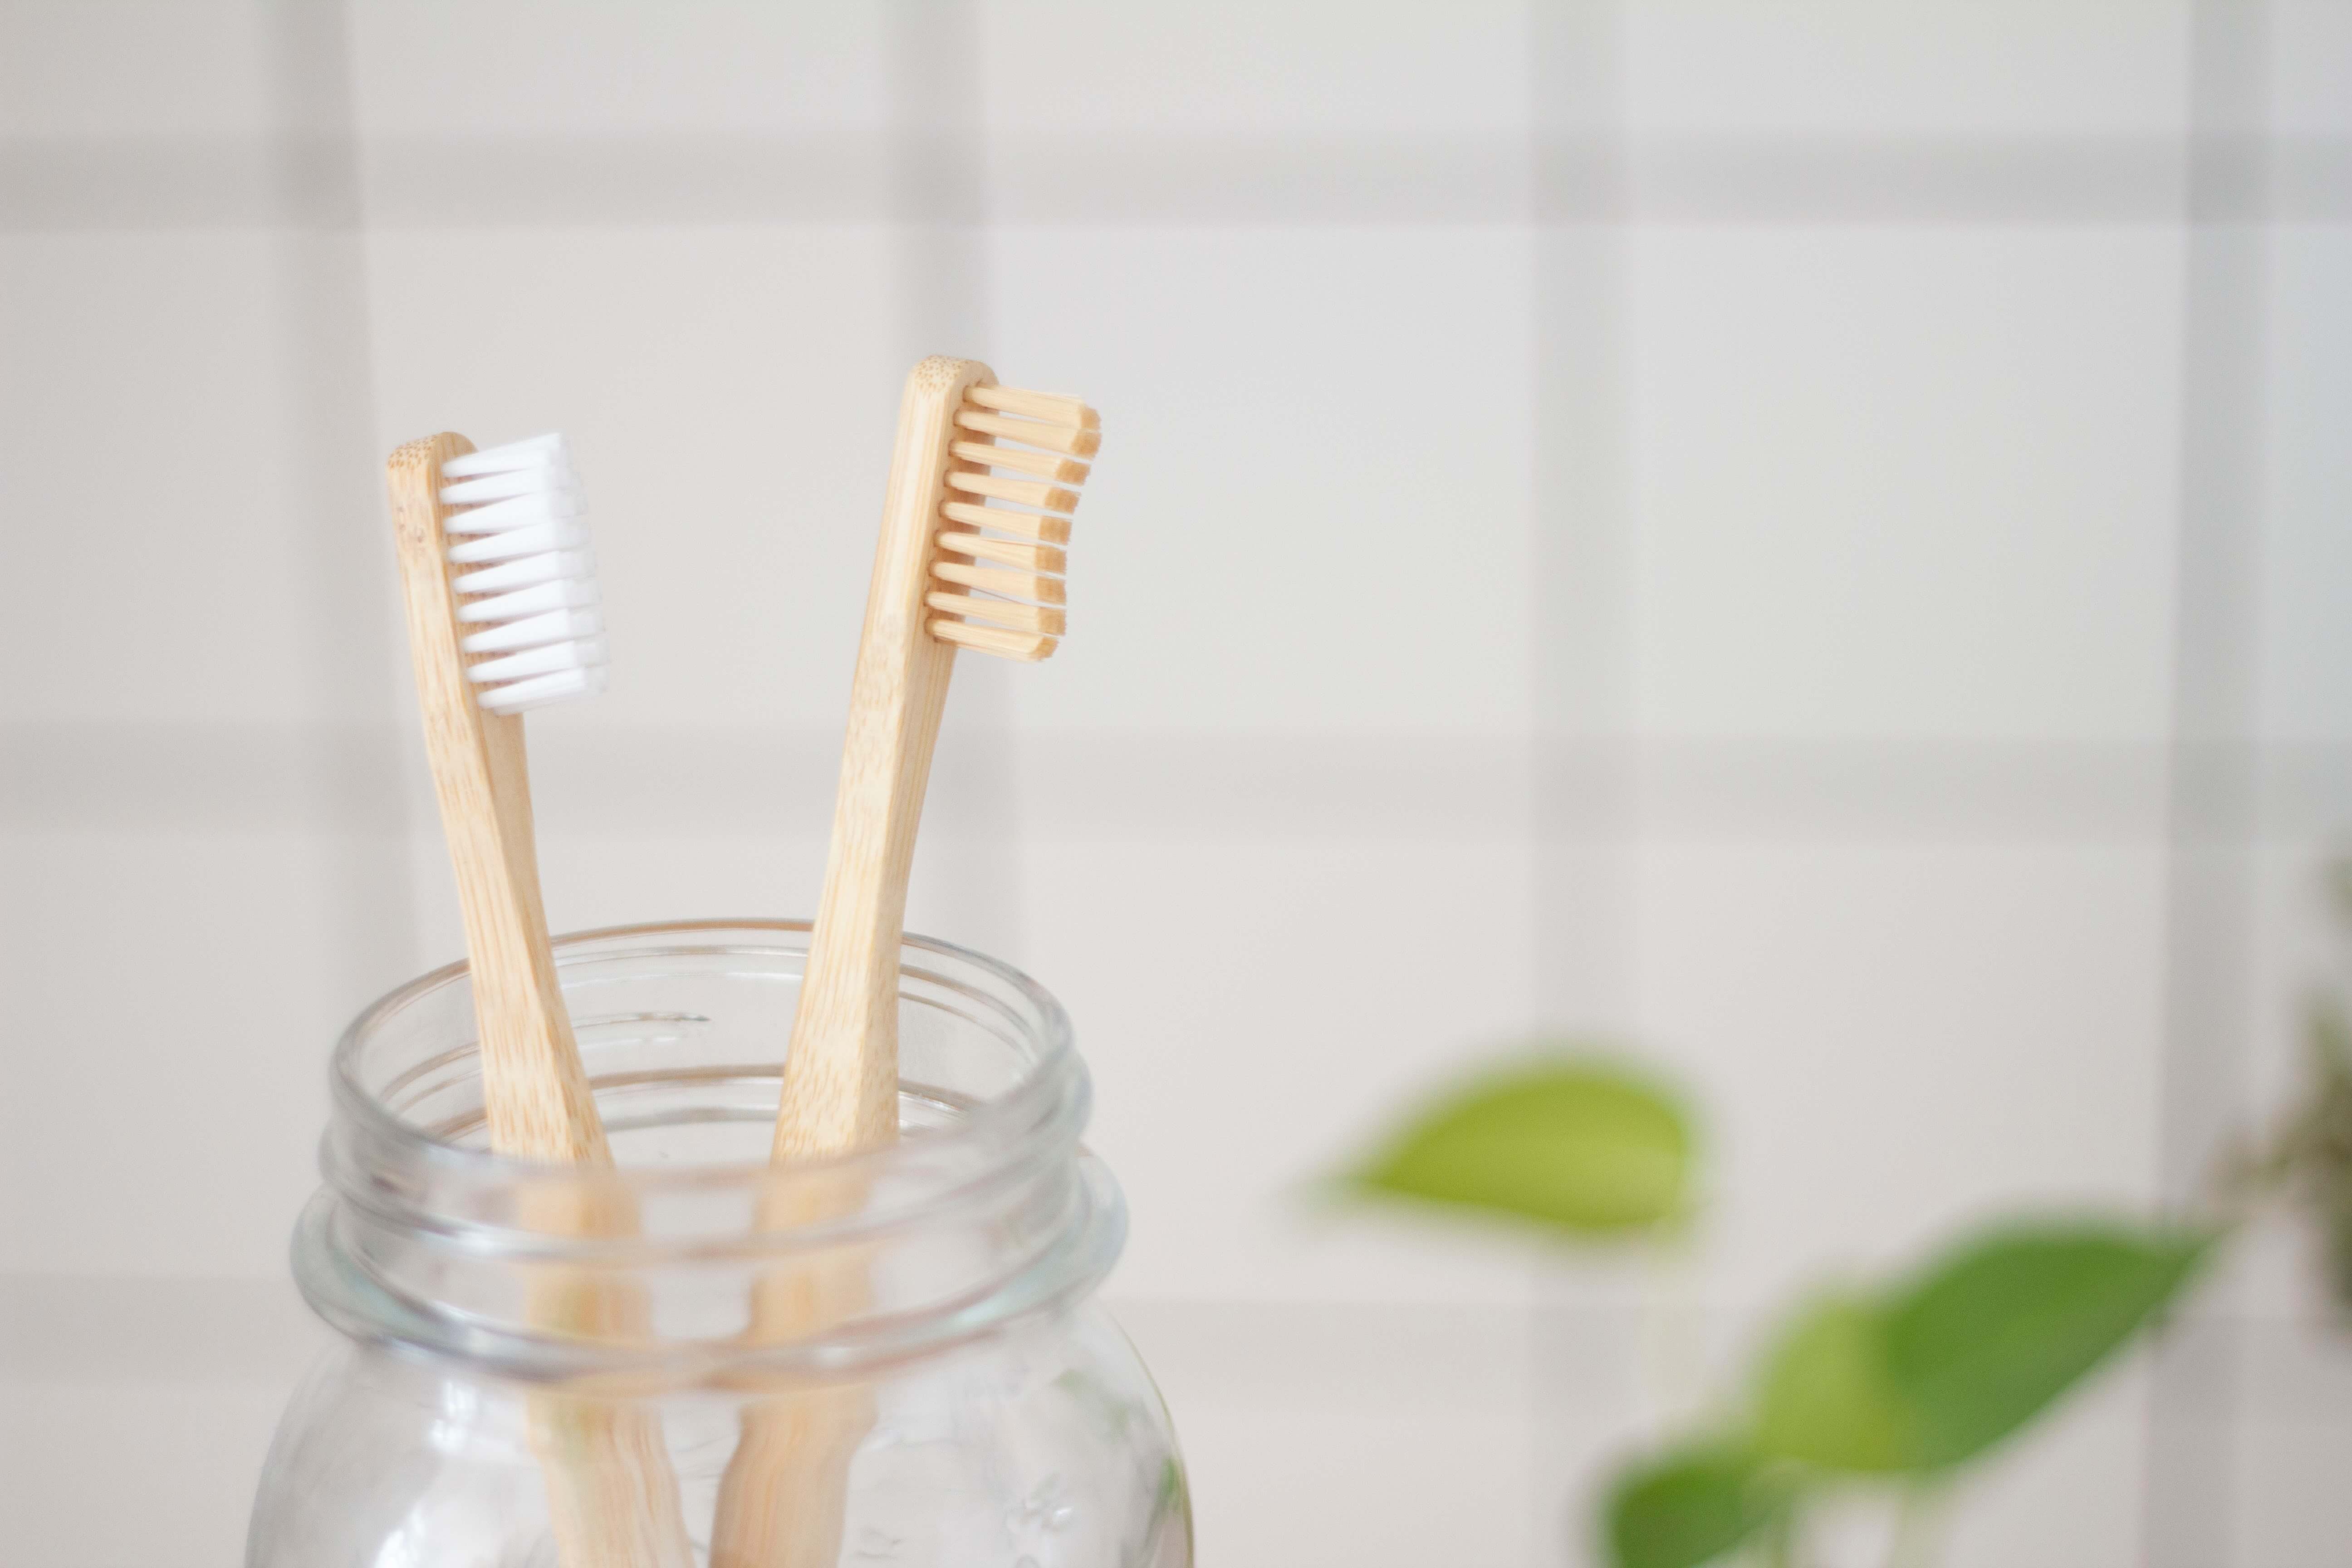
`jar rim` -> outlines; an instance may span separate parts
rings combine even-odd
[[[504,1155],[404,1113],[403,1091],[479,1048],[473,1038],[390,1066],[371,1061],[368,1049],[410,1009],[431,1005],[470,975],[462,960],[405,983],[362,1010],[340,1037],[330,1070],[333,1111],[320,1155],[326,1184],[295,1230],[294,1271],[314,1310],[352,1337],[532,1378],[613,1387],[822,1379],[938,1350],[1090,1292],[1116,1260],[1127,1231],[1117,1184],[1080,1142],[1092,1095],[1066,1013],[1050,993],[1015,967],[953,943],[911,935],[902,938],[902,1003],[929,995],[1010,1047],[1017,1067],[916,1137],[836,1158],[776,1165],[763,1158],[580,1165]],[[686,1303],[736,1300],[725,1283],[842,1276],[842,1258],[898,1256],[945,1236],[945,1258],[899,1280],[898,1295],[834,1314],[796,1338],[754,1338],[690,1315],[685,1335],[649,1339],[551,1332],[518,1310],[537,1280],[600,1277],[653,1286]],[[805,960],[812,921],[744,918],[652,922],[572,932],[554,939],[557,969],[594,985],[602,964],[624,977],[667,959],[737,982]],[[520,1196],[644,1199],[660,1226],[576,1229],[528,1217]],[[761,1202],[797,1192],[857,1198],[819,1205],[782,1227],[760,1222]],[[599,1022],[709,1021],[697,1013],[622,1013]],[[639,1082],[634,1070],[593,1080],[599,1089]]]
[[[359,1062],[373,1032],[384,1021],[437,991],[467,981],[471,960],[461,958],[397,986],[362,1010],[343,1030],[331,1057],[330,1089],[334,1116],[350,1118],[362,1136],[415,1160],[514,1177],[547,1173],[551,1163],[450,1142],[397,1113],[362,1081]],[[1066,1012],[1051,992],[1015,966],[960,944],[906,931],[899,946],[978,969],[1020,995],[1036,1013],[1023,1027],[1034,1040],[1031,1059],[1018,1079],[1002,1093],[969,1107],[954,1126],[927,1135],[926,1143],[946,1151],[997,1141],[1047,1114],[1076,1059],[1073,1028]],[[750,933],[813,938],[813,921],[759,917],[717,917],[600,927],[554,935],[551,940],[557,972],[615,956],[586,949],[622,941]],[[630,1184],[693,1186],[739,1184],[774,1171],[766,1161],[735,1161],[680,1166],[621,1165],[616,1173]],[[897,1155],[895,1145],[793,1163],[791,1171],[831,1180],[879,1169]],[[663,950],[684,956],[724,952],[725,946],[682,947],[666,939]],[[914,971],[920,977],[971,991],[942,973]]]

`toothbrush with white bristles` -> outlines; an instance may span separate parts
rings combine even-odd
[[[387,478],[426,744],[463,910],[479,1042],[485,1121],[494,1152],[525,1159],[610,1166],[613,1159],[560,991],[541,896],[521,719],[524,710],[603,690],[608,659],[581,489],[560,435],[478,451],[462,437],[445,433],[399,447],[387,461]],[[530,1396],[531,1436],[546,1479],[551,1526],[562,1568],[692,1568],[694,1559],[656,1411],[626,1401],[549,1391]],[[562,1336],[640,1338],[651,1330],[644,1299],[606,1280],[573,1274],[534,1287],[529,1308],[533,1324]],[[619,1184],[563,1181],[526,1189],[524,1222],[534,1228],[569,1235],[619,1235],[635,1230],[634,1205]]]

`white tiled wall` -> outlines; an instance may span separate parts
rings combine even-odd
[[[890,416],[903,368],[890,351],[892,237],[871,226],[639,228],[399,228],[373,237],[368,257],[380,428],[386,433],[442,427],[479,432],[484,444],[522,428],[562,427],[577,448],[593,514],[615,657],[612,691],[592,711],[549,721],[608,735],[650,727],[838,731],[862,605],[857,595],[812,591],[813,585],[862,577],[871,560],[872,486],[860,478],[887,466]]]
[[[1645,1034],[1713,1109],[1722,1202],[1710,1223],[1710,1285],[1749,1311],[1783,1300],[1829,1257],[1897,1267],[1929,1237],[1986,1210],[2063,1194],[2084,1203],[2141,1203],[2153,1187],[2156,1081],[2148,1058],[2155,1016],[2161,858],[2150,848],[2032,845],[1656,844],[1645,859],[1638,941]]]
[[[2183,130],[2189,65],[2189,5],[2174,0],[2071,0],[2057,5],[2025,0],[1881,6],[1860,0],[1822,0],[1792,16],[1729,0],[1657,0],[1622,9],[1627,125],[1636,133],[1856,137],[2042,137],[2172,135]]]
[[[2024,4],[1122,5],[8,4],[0,4],[0,489],[12,592],[0,633],[0,1521],[58,1568],[229,1563],[270,1413],[309,1342],[282,1278],[335,1028],[369,996],[460,947],[417,752],[372,473],[380,451],[424,430],[572,434],[594,504],[618,664],[610,695],[532,725],[548,900],[556,925],[806,910],[820,875],[838,731],[898,376],[923,352],[978,353],[1014,382],[1085,391],[1108,426],[1076,540],[1072,642],[1049,666],[961,673],[909,920],[1019,961],[1068,1001],[1098,1079],[1097,1143],[1127,1182],[1137,1227],[1114,1290],[1186,1435],[1206,1557],[1237,1564],[1590,1562],[1586,1501],[1612,1462],[1714,1397],[1790,1293],[1833,1270],[1895,1266],[1968,1219],[2017,1203],[2147,1205],[2210,1157],[2205,1132],[2286,1092],[2302,994],[2337,951],[2312,879],[2352,791],[2351,407],[2352,33],[2342,5]],[[2176,1355],[2122,1366],[1946,1500],[1952,1564],[2166,1564],[2287,1568],[2326,1560],[2352,1521],[2324,1468],[2352,1438],[2293,1238],[2267,1231],[2235,1258]],[[1328,1207],[1312,1189],[1417,1088],[1535,1031],[1600,1037],[1677,1075],[1706,1108],[1715,1205],[1695,1247],[1664,1269]],[[2185,212],[2249,216],[2189,134],[2269,131],[2270,191],[2250,227],[2190,229]],[[2177,785],[2217,766],[2252,777],[2252,815],[2192,811]],[[102,1454],[170,1478],[138,1511],[95,1506]],[[2182,712],[2220,751],[2175,748]]]
[[[1189,7],[1102,7],[1074,0],[1013,0],[983,10],[982,68],[991,80],[985,121],[992,132],[1082,138],[1138,133],[1281,140],[1368,139],[1524,134],[1533,82],[1524,72],[1527,19],[1524,7],[1503,0],[1474,0],[1439,11],[1415,6],[1353,6],[1333,0],[1275,6],[1225,0]]]
[[[652,17],[629,5],[579,7],[555,0],[507,0],[488,7],[458,0],[382,0],[349,9],[349,69],[359,128],[371,138],[462,143],[476,138],[576,139],[587,144],[649,134],[830,134],[882,129],[890,115],[890,8],[851,5],[773,6],[736,3],[676,6]]]
[[[2180,283],[2179,237],[2159,227],[1750,226],[1728,229],[1675,226],[1641,230],[1629,260],[1638,695],[1643,728],[1663,734],[2086,740],[2156,739],[2167,725]]]
[[[238,0],[194,0],[166,5],[133,0],[13,0],[5,14],[7,47],[0,52],[0,132],[14,139],[251,136],[279,124],[278,83],[273,77],[272,18],[265,9]]]
[[[1524,231],[1475,227],[1051,227],[1004,230],[992,247],[992,333],[1007,347],[1034,343],[1041,384],[1085,383],[1106,412],[1106,454],[1086,496],[1118,523],[1083,537],[1083,563],[1104,582],[1072,605],[1072,638],[1087,658],[1046,666],[1014,687],[1022,726],[1053,731],[1523,732],[1528,716],[1528,246]]]
[[[39,233],[0,236],[0,350],[11,538],[25,553],[0,637],[0,659],[26,677],[7,681],[0,707],[9,723],[145,724],[300,723],[334,715],[307,659],[315,616],[300,516],[284,459],[257,458],[288,418],[286,323],[277,309],[281,246],[269,233],[182,231],[131,234]]]

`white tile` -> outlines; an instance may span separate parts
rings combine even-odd
[[[1054,659],[1016,681],[1021,722],[1037,729],[1520,731],[1528,705],[1528,252],[1525,233],[1500,229],[1023,229],[1001,232],[994,248],[993,366],[1008,384],[1081,392],[1103,412],[1105,440],[1072,533],[1070,640]]]
[[[15,0],[0,11],[0,137],[96,138],[250,135],[269,129],[276,116],[271,68],[271,11],[245,0],[179,0],[163,5],[139,0]]]
[[[2257,1420],[2248,1426],[2240,1447],[2233,1521],[2237,1543],[2236,1563],[2245,1568],[2326,1568],[2339,1558],[2347,1533],[2352,1533],[2352,1496],[2341,1484],[2347,1465],[2352,1465],[2352,1426],[2343,1423],[2271,1423]]]
[[[115,1383],[124,1384],[251,1384],[288,1387],[334,1337],[304,1301],[283,1266],[271,1278],[0,1273],[0,1381],[41,1384]]]
[[[559,931],[703,918],[755,917],[805,918],[813,911],[823,872],[826,839],[821,834],[683,838],[543,833],[540,851],[551,929]]]
[[[1201,1560],[1252,1564],[1522,1563],[1530,1560],[1527,1321],[1511,1309],[1300,1304],[1255,1308],[1142,1301],[1116,1309],[1165,1394],[1188,1466]]]
[[[2338,1481],[2352,1453],[2352,1419],[2347,1416],[2347,1369],[2337,1321],[2305,1315],[2298,1321],[2252,1319],[2238,1323],[2248,1398],[2235,1433],[2234,1465],[2217,1483],[2228,1487],[2238,1553],[2233,1561],[2244,1568],[2316,1568],[2336,1557],[2352,1528],[2352,1496]]]
[[[1883,1267],[1912,1259],[1958,1226],[2027,1206],[2144,1208],[2152,1199],[2157,1161],[2162,858],[2154,847],[1653,845],[1641,857],[1637,935],[1643,1047],[1682,1078],[1710,1137],[1709,1206],[1702,1247],[1710,1296],[1737,1303],[1775,1302],[1827,1270]]]
[[[1388,1411],[1337,1412],[1311,1400],[1286,1409],[1230,1411],[1212,1401],[1199,1400],[1185,1436],[1201,1558],[1256,1568],[1313,1563],[1402,1568],[1440,1561],[1507,1564],[1526,1561],[1530,1531],[1524,1500],[1524,1452],[1516,1432],[1484,1412],[1434,1415]]]
[[[2168,715],[2181,249],[2176,237],[2154,230],[1645,229],[1633,240],[1636,666],[1642,723],[1664,734],[1890,735],[2110,740],[2160,736]]]
[[[543,825],[539,835],[539,860],[550,931],[559,935],[609,927],[717,918],[807,918],[814,910],[823,876],[826,842],[822,833],[787,836],[744,832],[673,837],[650,833],[574,832]],[[436,824],[414,836],[407,860],[415,888],[415,970],[420,973],[466,956],[465,934],[445,842]]]
[[[1523,735],[1468,736],[1444,732],[1333,734],[1115,730],[1102,729],[1023,732],[1011,742],[1018,762],[1017,798],[1027,830],[1060,838],[1281,840],[1523,841],[1529,831],[1535,775],[1531,748]],[[959,665],[957,703],[966,673]]]
[[[2149,1378],[2145,1356],[2137,1355],[2101,1369],[2016,1437],[1962,1472],[1952,1491],[1945,1560],[1953,1568],[2133,1568],[2148,1561],[2143,1545]]]
[[[2352,447],[2344,435],[2352,419],[2352,293],[2344,283],[2352,264],[2352,229],[2335,226],[2277,227],[2266,238],[2271,291],[2263,411],[2268,437],[2267,493],[2260,521],[2261,604],[2261,728],[2267,739],[2292,741],[2352,741]]]
[[[1148,5],[1104,6],[1066,0],[1012,0],[982,7],[991,124],[1013,132],[1137,132],[1379,138],[1519,132],[1526,128],[1529,89],[1525,5],[1507,0],[1477,0],[1440,8],[1354,5],[1330,0],[1273,6],[1225,0],[1180,9]]]
[[[789,133],[878,123],[887,115],[886,6],[773,6],[745,0],[674,7],[579,6],[551,0],[400,0],[352,9],[353,67],[362,126],[370,135],[422,138],[572,138],[656,133]]]
[[[373,520],[304,515],[294,470],[301,456],[285,451],[290,361],[278,307],[288,258],[271,237],[248,233],[49,236],[0,238],[0,463],[9,475],[10,612],[0,619],[0,663],[40,679],[10,680],[0,700],[0,720],[254,721],[348,715],[350,699],[321,674],[320,621],[344,604],[372,605],[389,580],[389,549],[381,581],[317,585],[304,530],[364,527]]]
[[[1526,1038],[1530,1011],[1527,856],[1515,847],[1489,844],[1057,842],[1032,841],[1022,965],[1068,1005],[1098,1092],[1091,1141],[1125,1184],[1132,1207],[1133,1237],[1116,1281],[1122,1294],[1177,1299],[1524,1300],[1532,1258],[1525,1237],[1331,1206],[1315,1184],[1364,1152],[1426,1087]]]
[[[280,1272],[293,1219],[316,1184],[315,1142],[325,1122],[327,1058],[341,1028],[362,1005],[413,970],[404,931],[383,926],[381,905],[402,901],[367,889],[397,869],[390,858],[347,862],[337,844],[308,836],[148,837],[53,832],[5,841],[7,991],[26,1043],[12,1052],[0,1213],[11,1269],[27,1272],[271,1276]]]
[[[828,850],[824,823],[789,834],[737,832],[672,837],[644,833],[577,833],[542,826],[539,858],[550,928],[555,933],[708,918],[811,918],[816,907]],[[927,832],[918,850],[905,929],[1009,958],[1023,951],[1023,858],[1017,845]],[[417,836],[409,862],[416,883],[418,972],[464,956],[464,933],[444,844],[437,829]]]
[[[1941,0],[1893,6],[1847,0],[1791,9],[1745,5],[1736,0],[1673,0],[1623,7],[1627,119],[1635,133],[1754,133],[1885,136],[2149,135],[2177,132],[2183,124],[2188,68],[2187,5],[2177,0],[2078,0],[2054,6],[2026,0]]]
[[[892,351],[891,244],[879,229],[794,227],[656,231],[515,230],[382,233],[370,246],[380,428],[384,448],[434,429],[459,429],[484,445],[558,427],[571,438],[588,495],[613,647],[613,688],[594,702],[554,710],[532,722],[568,730],[700,725],[840,732],[903,377],[908,365]]]
[[[288,1388],[275,1384],[0,1384],[0,1457],[9,1477],[0,1500],[6,1507],[11,1552],[21,1561],[72,1568],[104,1568],[132,1563],[178,1568],[240,1562],[255,1487]]]
[[[2352,10],[2336,0],[2272,0],[2261,11],[2268,46],[2266,92],[2270,101],[2272,129],[2291,136],[2342,136],[2352,132]]]

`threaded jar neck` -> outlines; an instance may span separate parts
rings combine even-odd
[[[452,965],[401,987],[359,1016],[335,1049],[321,1189],[297,1226],[295,1272],[315,1310],[351,1337],[515,1377],[635,1389],[755,1386],[844,1377],[932,1353],[1089,1293],[1118,1256],[1126,1223],[1118,1187],[1080,1145],[1091,1093],[1065,1013],[1052,996],[1010,966],[949,944],[908,937],[900,953],[900,1142],[827,1163],[773,1167],[766,1157],[810,931],[805,921],[717,921],[598,931],[557,940],[557,972],[616,1162],[607,1169],[502,1158],[487,1148],[473,1000],[466,965]],[[753,1297],[801,1306],[752,1314]]]

